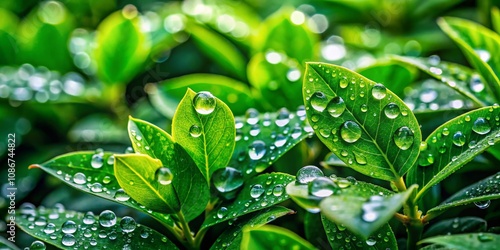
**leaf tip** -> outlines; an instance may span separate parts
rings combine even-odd
[[[28,169],[41,168],[41,165],[37,164],[31,164],[28,168]]]

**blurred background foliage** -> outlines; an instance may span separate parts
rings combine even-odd
[[[17,203],[28,202],[50,206],[58,202],[78,211],[113,209],[120,215],[132,213],[129,209],[79,193],[37,170],[27,171],[28,164],[42,162],[56,155],[71,151],[104,149],[120,152],[128,147],[126,124],[129,115],[153,122],[166,129],[178,103],[188,87],[196,91],[208,90],[228,104],[236,116],[244,116],[247,108],[255,108],[261,112],[276,111],[283,107],[294,110],[302,104],[301,85],[305,61],[320,61],[337,64],[353,69],[374,80],[382,83],[410,104],[423,126],[424,136],[445,121],[475,107],[471,104],[449,105],[450,100],[460,101],[460,96],[446,95],[438,98],[436,90],[445,87],[410,65],[392,60],[391,55],[427,57],[431,60],[444,60],[467,65],[462,53],[438,27],[436,21],[439,16],[454,16],[469,19],[491,28],[490,9],[500,5],[500,1],[422,0],[365,0],[353,1],[331,0],[252,1],[200,0],[162,2],[153,0],[95,0],[27,1],[3,0],[0,4],[0,129],[0,155],[2,166],[6,166],[7,133],[16,133],[16,159]],[[365,179],[349,169],[332,167],[343,165],[312,137],[295,148],[276,164],[273,170],[293,173],[305,164],[324,164],[327,172]],[[473,167],[463,169],[456,177],[460,185],[447,181],[437,187],[427,204],[435,204],[444,196],[485,176],[491,169],[491,160],[487,154],[470,163]],[[6,215],[8,203],[6,196],[6,168],[1,167],[1,180],[0,215]],[[300,233],[305,229],[299,224],[291,220],[277,222]],[[453,210],[450,216],[470,212],[471,207]],[[139,221],[155,224],[144,215],[135,214]],[[0,224],[0,233],[5,237],[6,226],[4,220]],[[477,173],[471,178],[467,173],[472,169]],[[402,233],[404,229],[395,227],[395,231]]]

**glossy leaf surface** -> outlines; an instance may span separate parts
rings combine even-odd
[[[243,237],[240,248],[245,250],[247,249],[251,250],[262,249],[267,249],[271,246],[275,246],[276,248],[283,249],[310,250],[315,249],[310,243],[303,239],[299,236],[292,232],[287,229],[275,226],[266,225],[258,228],[254,228],[248,227],[243,228]]]
[[[443,246],[449,249],[462,250],[478,249],[489,250],[493,250],[497,249],[500,244],[500,235],[489,233],[475,233],[471,234],[462,234],[452,235],[438,236],[430,238],[424,239],[418,243],[432,243]]]
[[[486,231],[487,225],[487,221],[481,218],[477,217],[459,217],[455,218],[443,220],[431,225],[424,233],[423,238],[428,238],[433,236],[444,235],[457,234],[464,233],[481,232]]]

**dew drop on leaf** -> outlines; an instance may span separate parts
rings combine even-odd
[[[486,119],[482,117],[480,117],[476,119],[473,125],[472,130],[478,134],[483,135],[488,133],[491,131],[491,127]]]
[[[405,150],[409,149],[413,144],[414,138],[413,131],[412,133],[411,129],[406,126],[404,126],[395,131],[393,139],[395,143],[400,149]]]
[[[372,95],[375,99],[380,100],[384,98],[385,98],[386,94],[387,94],[387,90],[385,86],[381,84],[378,83],[374,85],[372,89]]]
[[[225,207],[221,207],[217,212],[217,217],[220,219],[224,218],[227,214],[228,213],[228,209]]]
[[[115,225],[116,223],[116,216],[114,212],[109,210],[105,210],[101,212],[99,216],[99,224],[104,227],[111,227]]]
[[[249,145],[248,155],[249,154],[250,159],[255,160],[259,160],[263,158],[263,157],[266,153],[266,145],[263,141],[259,140],[255,140],[251,145]]]
[[[161,167],[156,170],[155,175],[156,180],[162,185],[170,185],[174,177],[170,169],[165,167]]]
[[[55,224],[51,223],[48,223],[43,230],[43,232],[47,234],[51,234],[55,232],[56,228]]]
[[[485,200],[487,201],[477,201],[473,203],[477,206],[477,207],[481,209],[485,209],[489,207],[491,203],[491,201],[489,200]]]
[[[114,165],[114,158],[115,160],[114,155],[112,155],[108,157],[107,162],[108,165]]]
[[[374,246],[376,243],[377,242],[375,238],[371,237],[370,237],[366,240],[366,244],[369,246]]]
[[[339,84],[340,88],[344,89],[347,88],[348,84],[348,82],[346,78],[344,77],[340,79]]]
[[[31,250],[45,250],[46,248],[45,244],[41,241],[37,241],[39,240],[32,242],[32,243],[29,248]]]
[[[282,134],[278,134],[275,139],[274,144],[275,146],[279,148],[285,145],[287,141],[287,137],[286,136]]]
[[[332,117],[338,117],[341,115],[342,115],[346,108],[346,105],[343,99],[339,96],[338,96],[331,99],[327,106],[327,110]]]
[[[367,202],[363,203],[362,208],[363,212],[362,213],[362,219],[366,222],[373,222],[377,220],[380,216],[379,212],[385,209],[385,205],[381,202],[383,202],[383,198],[382,196],[374,195],[376,196],[371,196]]]
[[[398,117],[400,113],[400,109],[398,105],[394,103],[388,103],[384,108],[384,113],[388,119],[394,119]]]
[[[65,246],[71,246],[75,245],[76,241],[76,239],[74,235],[70,234],[66,234],[62,237],[61,242],[61,244]]]
[[[85,184],[87,182],[85,174],[81,173],[82,172],[78,172],[73,175],[73,181],[77,184]]]
[[[279,127],[283,127],[287,125],[290,121],[290,112],[285,108],[281,108],[279,111],[275,121],[275,124]]]
[[[215,110],[216,104],[216,99],[210,92],[204,91],[200,91],[202,92],[197,93],[193,99],[193,105],[197,113],[202,115],[206,115],[210,114]]]
[[[141,238],[146,239],[149,237],[149,233],[147,229],[143,229],[140,234]]]
[[[252,125],[256,124],[259,120],[259,112],[257,110],[253,108],[249,108],[245,113],[246,121],[248,124]]]
[[[353,121],[347,121],[342,124],[342,125],[340,129],[340,134],[342,139],[347,142],[349,143],[353,143],[355,142],[361,137],[362,133],[361,127],[355,122]]]
[[[272,191],[274,196],[278,196],[277,197],[282,195],[284,191],[284,186],[280,184],[276,185],[273,189],[273,191]]]
[[[133,218],[129,216],[125,216],[121,219],[120,224],[120,226],[123,232],[128,233],[133,232],[137,226],[137,224]]]
[[[99,193],[103,191],[103,188],[101,183],[95,182],[97,183],[93,183],[90,188],[92,192],[97,193]]]
[[[470,89],[474,92],[478,93],[484,90],[485,86],[481,80],[480,76],[476,74],[473,74],[470,80]]]
[[[196,125],[192,125],[189,130],[190,135],[195,138],[199,137],[201,134],[201,129],[200,127]]]
[[[91,161],[91,166],[96,169],[98,169],[102,167],[103,165],[103,154],[101,153],[97,153],[93,155]]]
[[[91,224],[95,223],[95,218],[93,212],[90,211],[86,213],[83,218],[83,223],[87,225],[91,225]]]
[[[331,195],[339,188],[330,178],[324,177],[318,177],[308,183],[308,188],[309,194],[318,197],[327,197]]]
[[[259,198],[265,191],[265,190],[263,186],[259,184],[255,184],[251,189],[250,192],[250,196],[253,198]]]
[[[212,180],[215,187],[219,192],[229,192],[234,190],[240,187],[243,183],[243,174],[238,170],[234,168],[230,167],[224,167],[226,168],[219,169],[214,172],[212,176]]]
[[[318,177],[323,177],[324,173],[318,167],[311,165],[307,165],[309,166],[305,166],[298,170],[296,177],[297,178],[297,182],[301,184],[307,184],[312,181]]]
[[[463,146],[465,144],[466,138],[464,134],[460,131],[458,131],[454,133],[452,140],[453,144],[457,146]]]
[[[365,156],[363,154],[359,153],[354,153],[354,157],[356,162],[361,165],[365,165],[367,164],[367,160]]]
[[[120,201],[124,202],[129,200],[130,198],[130,197],[123,189],[119,189],[115,192],[114,197],[114,199],[118,200],[116,201]]]
[[[366,104],[362,104],[360,110],[364,113],[368,111],[368,108]]]

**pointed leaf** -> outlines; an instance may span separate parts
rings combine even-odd
[[[179,200],[182,212],[186,220],[189,221],[193,219],[203,212],[210,198],[210,191],[206,180],[188,153],[178,144],[174,143],[170,135],[153,124],[137,119],[130,117],[128,127],[130,139],[134,148],[136,153],[146,154],[161,161],[163,166],[169,168],[173,175],[172,185]]]
[[[152,210],[165,213],[174,213],[180,211],[180,202],[171,183],[166,185],[160,183],[160,182],[155,175],[156,171],[163,166],[162,162],[147,155],[137,154],[128,154],[126,155],[115,155],[115,175],[119,184],[131,197],[141,204]]]
[[[417,186],[412,186],[404,192],[385,197],[378,195],[371,196],[368,200],[364,198],[343,194],[330,196],[321,201],[320,206],[322,214],[337,224],[342,224],[353,233],[366,239],[385,224],[389,221],[402,206],[416,187]]]
[[[365,240],[359,237],[357,237],[343,226],[337,225],[322,215],[321,220],[329,242],[332,249],[358,249],[362,250],[367,249],[397,249],[397,242],[393,232],[388,223],[387,223],[373,234],[380,237],[372,236]]]
[[[403,101],[385,87],[343,67],[319,63],[308,63],[304,79],[303,92],[308,118],[317,135],[324,144],[352,168],[363,174],[385,180],[395,180],[404,175],[417,159],[421,137],[419,125],[415,117]]]
[[[109,152],[104,152],[100,151],[86,151],[74,152],[58,156],[42,164],[33,164],[29,168],[40,168],[58,179],[75,188],[82,191],[120,204],[125,205],[150,215],[167,226],[173,226],[174,224],[169,215],[159,213],[154,211],[150,213],[148,212],[149,208],[144,207],[128,195],[120,186],[115,176],[113,167],[115,155]],[[90,177],[91,181],[87,181]]]
[[[212,174],[215,170],[226,167],[230,159],[234,149],[235,141],[235,133],[234,118],[230,109],[221,101],[208,92],[200,92],[197,94],[188,88],[184,97],[179,105],[173,118],[172,127],[172,135],[175,141],[181,145],[190,155],[200,169],[205,178],[209,181]]]
[[[488,84],[488,85],[484,87],[491,89],[489,91],[494,94],[497,101],[500,100],[500,82],[499,78],[500,70],[500,58],[494,55],[495,52],[500,50],[500,36],[494,32],[474,22],[463,19],[451,17],[439,18],[438,23],[440,27],[458,46],[462,51],[470,63],[481,74]]]
[[[111,246],[118,248],[135,249],[178,249],[177,246],[160,233],[143,225],[137,224],[133,218],[127,216],[122,218],[117,218],[115,214],[109,210],[103,211],[100,216],[94,216],[91,212],[83,213],[56,208],[35,208],[30,206],[23,206],[17,211],[16,224],[24,231],[30,235],[52,245],[62,249],[66,249],[74,247],[84,249],[102,249]],[[102,217],[106,213],[106,217]]]
[[[486,231],[487,225],[487,221],[481,218],[477,217],[459,217],[455,218],[443,220],[431,225],[426,231],[423,236],[423,238],[426,238],[434,236],[456,234],[463,233],[482,232]]]
[[[232,201],[223,202],[219,207],[215,208],[212,212],[208,214],[206,219],[203,223],[202,228],[205,228],[229,220],[238,218],[240,216],[269,207],[282,202],[289,198],[285,191],[286,185],[296,179],[292,176],[284,173],[273,173],[269,174],[262,174],[251,179],[244,183],[244,188],[239,193],[236,199]]]
[[[417,184],[421,187],[417,195],[416,200],[426,193],[429,188],[443,180],[477,156],[500,140],[500,137],[496,136],[500,131],[500,124],[498,120],[500,116],[500,109],[496,106],[492,106],[479,109],[469,112],[451,120],[438,128],[432,133],[428,137],[425,142],[425,146],[420,155],[418,162],[419,166],[411,169],[407,176],[407,182],[413,184]]]
[[[248,215],[248,217],[237,221],[237,223],[228,227],[217,239],[210,249],[225,249],[229,250],[231,249],[238,250],[240,247],[242,236],[242,230],[244,226],[249,225],[253,227],[257,227],[271,222],[280,217],[290,214],[294,213],[293,211],[287,208],[278,206],[273,206],[256,212]]]
[[[485,250],[496,250],[500,244],[500,235],[496,234],[488,233],[473,233],[469,234],[462,234],[452,235],[438,236],[421,240],[418,244],[429,243],[434,243],[446,247],[447,249],[462,250],[478,249]]]
[[[243,230],[243,236],[241,244],[240,249],[245,250],[269,249],[270,246],[274,246],[274,248],[281,249],[308,250],[316,249],[310,243],[303,239],[299,236],[292,232],[287,229],[275,226],[267,225],[257,228],[253,228],[246,226]]]

